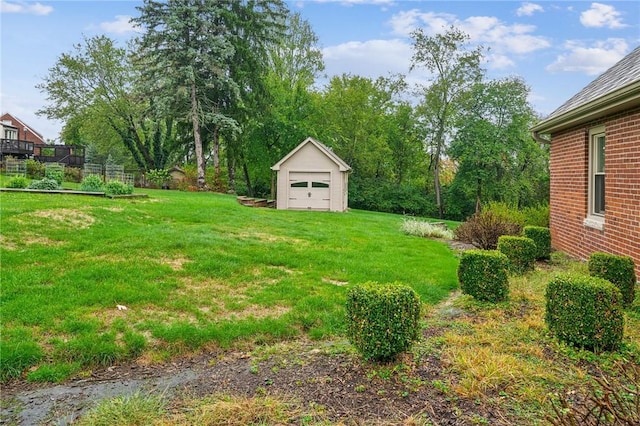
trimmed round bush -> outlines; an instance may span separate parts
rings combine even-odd
[[[399,284],[381,284],[370,282],[352,287],[347,293],[346,310],[347,335],[349,340],[366,360],[387,361],[395,359],[397,355],[409,349],[414,341],[418,339],[421,303],[418,296],[414,290],[407,286]]]
[[[105,186],[105,192],[110,195],[127,195],[133,193],[133,186],[124,183],[120,181],[114,180],[110,180]]]
[[[7,187],[9,188],[22,189],[27,188],[29,185],[29,179],[23,176],[18,176],[11,178],[7,183]]]
[[[596,351],[617,349],[623,339],[624,325],[624,316],[622,308],[622,296],[619,289],[610,282],[601,278],[574,274],[559,274],[548,283],[545,296],[546,302],[545,320],[550,330],[562,341],[583,348]]]
[[[482,301],[495,302],[506,300],[509,292],[508,277],[509,260],[505,254],[495,250],[470,250],[462,253],[457,273],[462,292]]]
[[[529,238],[520,236],[501,236],[498,240],[498,250],[502,253],[506,255],[510,263],[510,270],[515,273],[521,274],[534,269],[535,265],[535,258],[537,249],[533,240]]]
[[[545,260],[550,258],[551,248],[551,236],[549,228],[536,226],[525,226],[523,229],[523,234],[524,236],[533,240],[536,246],[536,254],[535,256],[536,260]]]
[[[83,179],[80,185],[80,190],[87,192],[104,192],[104,185],[101,177],[97,175],[89,175]]]
[[[599,277],[608,280],[619,288],[622,294],[624,306],[631,306],[635,298],[635,286],[636,282],[635,269],[635,264],[632,257],[615,255],[601,252],[595,252],[590,255],[588,265],[588,269],[591,276]]]
[[[60,188],[59,183],[55,180],[47,178],[44,178],[40,180],[32,181],[28,187],[29,189],[48,190],[56,190]]]

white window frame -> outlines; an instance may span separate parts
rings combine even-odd
[[[589,130],[588,154],[588,160],[589,164],[588,171],[588,209],[587,216],[584,221],[585,226],[601,230],[604,230],[606,206],[604,212],[595,212],[596,204],[595,200],[596,194],[595,181],[597,175],[606,176],[606,155],[604,162],[603,167],[599,168],[599,157],[597,151],[597,147],[598,141],[601,137],[605,137],[605,156],[606,154],[606,143],[605,126],[598,126]],[[606,183],[604,188],[606,201]]]

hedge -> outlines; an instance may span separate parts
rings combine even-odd
[[[550,258],[551,248],[551,236],[549,228],[536,226],[525,226],[523,229],[523,234],[524,236],[533,240],[536,246],[536,252],[535,256],[536,260],[545,260]]]
[[[580,347],[596,351],[603,350],[615,350],[622,341],[624,329],[624,316],[622,308],[622,296],[619,289],[608,281],[601,278],[584,275],[568,274],[559,274],[548,283],[545,296],[546,302],[545,320],[550,330],[562,341]]]
[[[469,250],[462,253],[457,272],[460,285],[463,293],[470,295],[479,300],[493,302],[499,302],[507,299],[509,291],[507,271],[509,267],[509,261],[506,255],[496,250]]]
[[[600,277],[611,282],[619,288],[623,297],[623,302],[626,307],[631,306],[635,298],[635,286],[636,282],[635,271],[635,264],[632,258],[627,256],[622,256],[599,252],[595,252],[590,255],[588,266],[590,276]]]
[[[419,323],[421,304],[418,296],[413,289],[407,286],[398,284],[381,284],[369,282],[352,287],[347,293],[346,310],[347,335],[350,341],[363,356],[367,360],[386,361],[395,359],[397,355],[409,349],[419,334]]]

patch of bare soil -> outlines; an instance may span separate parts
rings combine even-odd
[[[367,363],[347,349],[346,342],[290,342],[274,351],[206,353],[196,357],[180,359],[164,365],[121,365],[93,372],[90,377],[52,386],[15,381],[5,384],[2,388],[2,413],[0,423],[27,425],[50,424],[60,425],[71,424],[102,399],[138,393],[162,394],[166,398],[190,398],[222,393],[246,397],[269,395],[295,399],[305,406],[322,406],[330,421],[342,424],[369,425],[419,424],[442,425],[467,425],[476,424],[511,425],[499,408],[453,396],[437,384],[447,382],[446,370],[434,354],[425,354],[418,358],[409,355],[395,363],[386,365]],[[440,332],[436,329],[427,329],[424,334],[427,338]]]

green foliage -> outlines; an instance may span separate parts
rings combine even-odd
[[[622,308],[622,296],[619,289],[610,282],[600,278],[574,274],[559,274],[547,284],[545,299],[546,303],[545,320],[549,328],[561,341],[595,351],[617,349],[622,341],[624,329],[624,316]]]
[[[528,238],[532,239],[535,244],[536,248],[536,252],[535,257],[536,260],[545,260],[550,258],[551,248],[551,236],[549,228],[545,227],[535,226],[525,226],[523,229],[523,235]]]
[[[509,264],[509,260],[506,255],[498,251],[492,250],[470,250],[462,253],[457,273],[462,292],[482,301],[497,302],[508,299],[509,289],[508,274]]]
[[[11,178],[7,183],[7,187],[10,188],[23,189],[28,187],[30,182],[29,179],[23,176],[18,176]]]
[[[57,164],[47,164],[45,167],[45,178],[53,180],[57,182],[59,186],[63,184],[65,174],[64,171],[64,167]]]
[[[348,291],[346,305],[347,334],[350,341],[363,356],[367,360],[387,361],[394,359],[399,354],[409,349],[414,341],[418,338],[421,303],[417,294],[409,287],[397,284],[380,284],[369,282],[364,284],[355,286]]]
[[[474,245],[477,247],[488,250],[492,250],[497,248],[498,238],[504,235],[519,235],[522,231],[522,224],[518,222],[514,218],[499,211],[495,211],[491,209],[486,209],[472,216],[455,229],[456,237],[460,240]]]
[[[60,189],[60,184],[55,180],[46,178],[42,178],[44,179],[32,181],[28,187],[29,189],[48,190],[55,190]]]
[[[531,206],[523,208],[522,212],[526,218],[525,225],[530,226],[535,226],[539,227],[548,228],[549,226],[549,220],[550,215],[549,204],[545,203],[542,203],[535,206]]]
[[[80,190],[88,192],[104,192],[105,188],[104,189],[104,184],[101,177],[97,175],[89,175],[83,179],[80,185]]]
[[[111,195],[125,195],[132,194],[134,190],[133,186],[129,184],[126,184],[120,181],[116,180],[112,180],[107,182],[105,186],[105,190],[106,194]]]
[[[30,331],[22,329],[12,329],[7,332],[3,324],[3,334],[0,340],[0,381],[4,381],[10,378],[16,378],[21,376],[24,370],[38,363],[44,356],[44,352],[40,346],[32,339]]]
[[[65,167],[64,170],[64,181],[69,182],[80,183],[82,180],[82,169],[81,169],[77,167]]]
[[[90,410],[77,424],[80,426],[102,426],[125,425],[148,425],[155,424],[166,410],[164,401],[159,396],[145,396],[137,392],[132,395],[124,396],[120,396],[102,401],[98,406]]]
[[[56,364],[43,364],[35,370],[27,372],[27,381],[32,382],[51,382],[58,383],[67,379],[79,370],[80,365],[77,363],[60,363]]]
[[[165,169],[153,169],[148,171],[146,175],[147,179],[154,184],[160,187],[171,179],[170,173]]]
[[[595,252],[590,255],[588,265],[588,269],[591,276],[599,277],[608,280],[619,288],[622,294],[624,305],[628,307],[631,306],[635,298],[635,287],[636,283],[635,270],[635,264],[632,257],[615,255],[601,252]]]
[[[27,176],[32,179],[40,179],[44,177],[45,169],[45,164],[33,159],[27,159],[25,163]]]
[[[535,243],[531,238],[519,236],[510,236],[507,235],[499,237],[497,247],[499,251],[506,255],[510,263],[510,270],[518,274],[533,270],[535,266],[536,254],[537,249]]]
[[[447,239],[451,240],[455,237],[454,232],[450,230],[442,223],[432,223],[415,219],[416,218],[404,218],[401,228],[403,232],[409,235],[413,235],[423,237],[430,237]]]
[[[353,208],[391,213],[416,215],[421,216],[430,217],[435,215],[437,211],[435,204],[431,197],[427,195],[423,189],[414,184],[408,183],[398,184],[391,181],[379,178],[368,178],[355,177],[349,180],[349,205]]]

